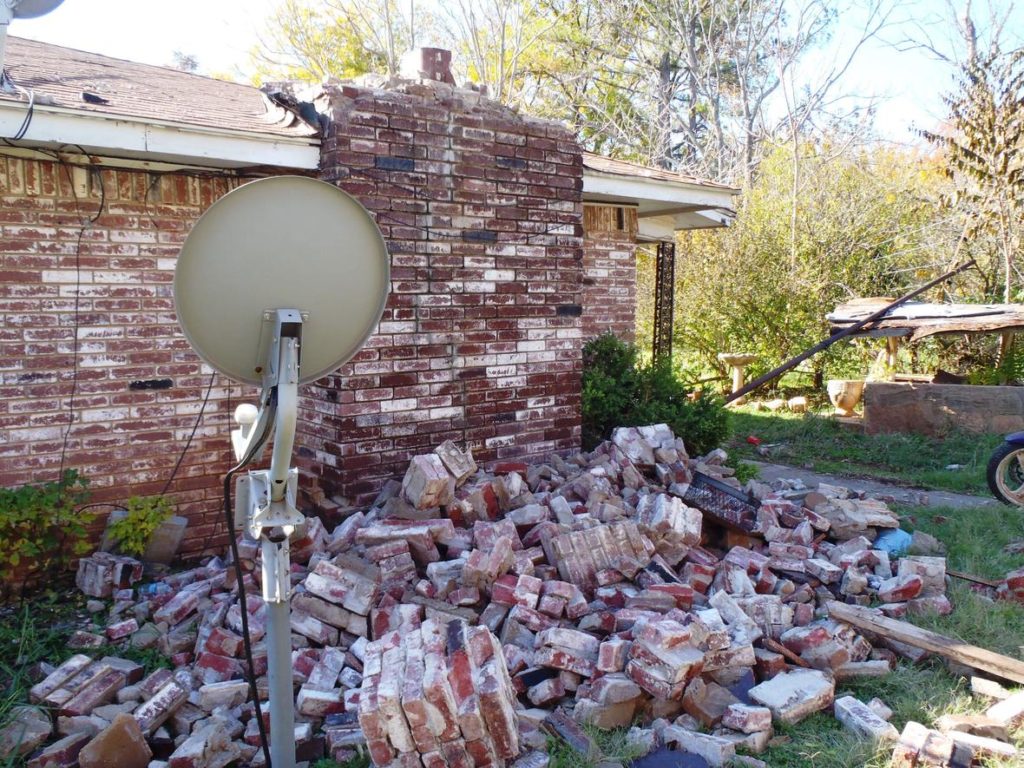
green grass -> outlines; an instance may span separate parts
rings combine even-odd
[[[990,453],[1003,441],[1001,436],[952,433],[939,439],[920,435],[866,435],[844,428],[826,414],[766,413],[738,407],[731,414],[733,436],[727,447],[734,459],[765,460],[802,467],[825,473],[868,477],[904,485],[982,495],[989,495],[985,479],[985,469]],[[757,454],[755,447],[745,441],[751,435],[758,437],[765,444],[777,444],[768,460]],[[961,469],[947,470],[946,465],[961,464]]]
[[[590,759],[575,750],[559,738],[549,737],[546,751],[550,758],[552,768],[594,768],[603,763],[619,763],[627,765],[642,754],[642,750],[638,750],[627,742],[627,729],[623,728],[604,730],[584,724],[583,728],[597,744],[600,753],[596,759]]]
[[[7,724],[12,707],[28,703],[28,690],[34,682],[28,677],[31,667],[42,660],[57,665],[76,652],[66,646],[67,637],[85,620],[84,599],[78,594],[53,593],[36,597],[21,604],[4,606],[0,618],[0,727]],[[12,768],[23,764],[23,758],[11,757],[0,760],[0,768]]]

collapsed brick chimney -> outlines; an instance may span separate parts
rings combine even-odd
[[[454,85],[454,81],[451,71],[451,52],[445,49],[426,47],[420,47],[404,53],[400,62],[400,74],[403,78],[432,80]]]

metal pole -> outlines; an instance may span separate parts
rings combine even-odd
[[[290,615],[288,598],[290,553],[287,535],[280,541],[272,541],[268,536],[269,531],[262,536],[262,565],[263,591],[268,610],[267,638],[271,757],[274,768],[295,768],[293,683],[292,676]]]
[[[847,327],[751,382],[741,389],[726,396],[725,403],[727,404],[748,394],[781,375],[815,354],[827,348],[838,341],[857,332],[866,326],[880,319],[889,311],[975,265],[975,259],[969,261],[892,302],[869,316]]]

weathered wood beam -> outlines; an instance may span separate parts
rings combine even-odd
[[[831,600],[827,605],[830,618],[847,623],[854,627],[931,652],[958,663],[1003,679],[1024,683],[1024,661],[990,651],[916,626],[903,621],[889,618],[863,607],[850,605]]]

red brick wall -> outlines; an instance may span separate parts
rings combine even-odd
[[[636,322],[636,241],[630,232],[603,232],[589,230],[585,234],[583,256],[583,304],[582,327],[584,340],[588,340],[609,330],[624,341],[634,342]]]
[[[440,86],[411,85],[396,93],[345,87],[331,94],[334,122],[324,145],[323,175],[357,197],[374,215],[387,240],[392,258],[392,291],[379,331],[344,369],[305,390],[298,448],[326,493],[340,494],[355,504],[371,498],[386,478],[402,475],[410,458],[449,438],[470,445],[479,461],[565,450],[579,445],[582,161],[578,144],[563,126],[527,119],[470,93]]]
[[[31,160],[0,154],[0,484],[6,487],[57,480],[62,460],[89,480],[93,501],[119,501],[161,492],[193,427],[211,377],[177,329],[172,296],[173,269],[180,245],[199,213],[238,182],[226,178],[105,170],[101,174],[48,161]],[[198,431],[169,491],[178,511],[191,519],[184,555],[222,548],[219,479],[231,458],[227,433],[228,395],[237,403],[242,390],[218,376]],[[169,389],[139,389],[136,382],[171,380]]]
[[[582,163],[578,146],[564,127],[528,119],[466,93],[411,85],[403,93],[349,89],[334,93],[335,123],[324,147],[324,176],[358,197],[376,217],[392,254],[392,292],[379,332],[343,371],[304,388],[297,449],[306,473],[301,484],[307,493],[318,480],[325,491],[364,503],[387,478],[403,474],[409,457],[450,438],[470,445],[481,460],[570,449],[579,444]],[[90,480],[93,501],[120,501],[161,492],[194,426],[210,377],[179,331],[173,310],[172,283],[176,257],[189,228],[206,207],[239,182],[226,177],[107,170],[96,172],[0,154],[0,484],[8,487],[57,479],[62,459]],[[171,499],[191,521],[184,556],[221,551],[225,541],[220,509],[222,476],[230,461],[230,413],[241,400],[253,401],[254,393],[217,376],[202,422],[170,489]],[[170,379],[168,389],[134,389],[132,383]]]

